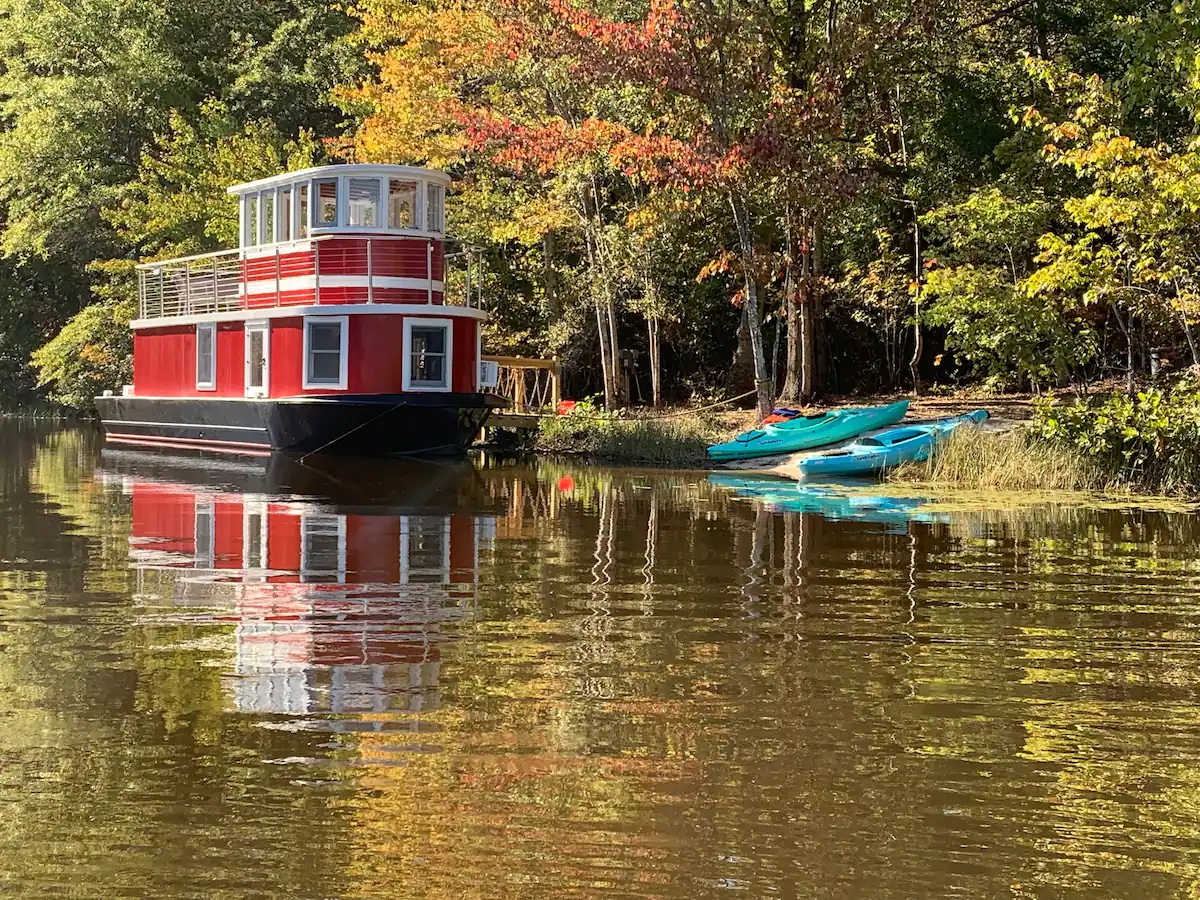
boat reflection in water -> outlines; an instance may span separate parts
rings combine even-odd
[[[739,496],[761,502],[774,512],[816,513],[829,520],[861,522],[882,525],[889,531],[904,532],[910,522],[934,523],[950,521],[945,513],[929,510],[930,500],[918,497],[895,497],[866,492],[875,482],[864,482],[860,485],[800,482],[782,478],[726,473],[715,473],[708,476],[710,484],[732,490]]]
[[[467,512],[473,479],[469,465],[429,463],[357,464],[337,470],[309,468],[276,458],[260,464],[177,459],[105,452],[100,475],[132,496],[130,555],[144,603],[211,614],[233,623],[234,659],[228,690],[236,710],[268,714],[353,713],[426,710],[437,706],[443,623],[464,617],[474,601],[480,554],[493,544],[495,517]]]

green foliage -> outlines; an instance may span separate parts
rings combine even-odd
[[[121,205],[104,215],[124,240],[139,248],[144,256],[183,256],[238,246],[238,211],[236,198],[225,193],[228,185],[318,164],[322,152],[308,132],[302,132],[297,140],[287,139],[272,122],[238,123],[223,105],[206,103],[200,120],[195,125],[176,112],[171,115],[168,128],[142,155],[134,179],[123,188]]]
[[[1044,386],[1065,382],[1071,374],[1091,360],[1096,349],[1091,331],[1070,313],[1015,284],[1003,269],[969,264],[929,273],[926,293],[932,300],[927,316],[929,322],[947,327],[946,347],[960,352],[996,387],[1017,387],[1030,382]]]
[[[130,383],[132,375],[132,339],[129,323],[137,311],[135,302],[108,300],[88,306],[71,318],[56,336],[33,354],[33,362],[39,373],[39,385],[49,387],[51,399],[68,408],[85,412],[93,407],[93,398],[108,390],[119,392],[124,384]]]
[[[1168,388],[1151,387],[1133,394],[1113,393],[1089,400],[1063,404],[1048,400],[1039,404],[1033,427],[1036,435],[1049,443],[1071,449],[1112,477],[1143,489],[1194,494],[1200,489],[1200,381],[1189,375]]]

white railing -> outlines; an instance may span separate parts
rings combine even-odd
[[[322,303],[319,241],[362,236],[354,233],[322,235],[303,242],[243,250],[221,251],[139,265],[139,319],[208,314],[279,306],[294,302],[305,305]],[[435,305],[435,289],[440,293],[443,304],[483,308],[482,252],[470,247],[445,255],[441,280],[434,277],[434,244],[431,239],[426,245],[424,279],[426,304]],[[394,258],[388,266],[379,262],[382,254],[397,246],[398,238],[376,237],[366,239],[362,247],[337,248],[340,275],[366,275],[366,302],[377,303],[376,290],[378,279],[395,277],[396,269]],[[283,295],[296,290],[313,296],[297,301],[286,301]]]
[[[241,308],[242,294],[242,280],[241,251],[234,250],[199,255],[138,266],[139,280],[140,319],[231,311]]]

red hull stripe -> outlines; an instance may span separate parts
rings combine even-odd
[[[272,451],[260,444],[244,442],[183,438],[161,438],[149,436],[121,434],[106,434],[107,442],[177,449],[207,449],[219,452],[235,453],[242,455],[269,456]]]

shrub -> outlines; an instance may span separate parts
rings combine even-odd
[[[127,301],[106,301],[86,307],[73,317],[56,336],[33,354],[33,363],[39,374],[39,386],[50,386],[50,399],[73,410],[85,411],[93,409],[93,399],[105,390],[119,391],[131,378],[132,335],[129,326],[135,304]]]
[[[1151,387],[1133,394],[1114,393],[1067,404],[1045,401],[1038,404],[1032,427],[1035,435],[1051,444],[1070,448],[1111,476],[1138,488],[1175,493],[1196,493],[1200,487],[1200,380],[1186,376],[1168,388]]]
[[[725,438],[725,430],[719,416],[708,413],[661,414],[637,415],[603,410],[590,401],[580,401],[571,413],[540,420],[536,447],[540,452],[585,454],[599,459],[667,465],[697,465],[706,462],[706,447]]]

